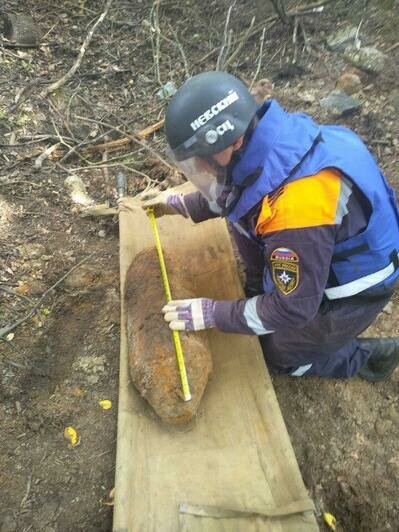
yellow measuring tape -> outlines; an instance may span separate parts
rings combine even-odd
[[[158,230],[153,208],[147,209],[153,232],[160,265],[164,289],[167,301],[169,303],[172,299],[171,291],[165,263]],[[177,360],[182,386],[183,395],[185,401],[191,401],[191,395],[188,383],[184,359],[179,333],[173,330],[172,334],[175,347]]]

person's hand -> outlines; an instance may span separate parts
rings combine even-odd
[[[167,191],[162,191],[164,192],[148,194],[142,197],[142,207],[144,210],[153,209],[155,217],[160,217],[164,215],[173,215],[180,214],[188,218],[188,213],[184,203],[183,196],[182,194],[171,194]]]
[[[163,191],[161,192],[149,193],[141,197],[142,203],[141,205],[144,210],[151,209],[153,210],[155,217],[160,217],[164,215],[169,215],[178,214],[177,210],[168,204],[168,199],[171,194],[167,191]]]
[[[162,310],[164,314],[164,319],[169,323],[169,327],[173,330],[182,331],[197,331],[209,328],[215,327],[214,314],[214,300],[205,298],[197,298],[195,299],[188,299],[171,301],[164,306]]]

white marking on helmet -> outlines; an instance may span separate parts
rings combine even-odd
[[[196,131],[200,127],[208,122],[212,118],[228,107],[240,98],[236,91],[229,91],[228,95],[213,105],[203,113],[194,120],[190,124],[193,130]]]
[[[215,128],[219,136],[221,136],[226,132],[229,130],[234,131],[235,127],[234,126],[230,121],[231,120],[227,120]]]

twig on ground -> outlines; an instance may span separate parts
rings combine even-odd
[[[362,18],[357,28],[355,37],[354,38],[354,48],[357,50],[359,50],[361,46],[361,42],[359,38],[358,38],[361,26],[362,26],[363,20]]]
[[[40,187],[40,185],[36,183],[30,181],[24,180],[20,180],[16,179],[11,181],[5,182],[0,181],[0,187],[4,187],[5,186],[7,187],[16,185],[21,184],[26,184],[35,187]]]
[[[105,163],[102,169],[105,185],[106,194],[109,195],[110,191],[110,184],[108,168],[106,164],[108,160],[108,151],[104,150],[102,154],[102,162]]]
[[[131,143],[133,141],[127,137],[123,137],[118,139],[109,141],[105,143],[91,145],[84,149],[85,152],[90,153],[97,152],[101,152],[105,150],[112,151],[116,150]]]
[[[160,0],[155,0],[152,8],[150,14],[150,33],[154,64],[155,75],[157,83],[161,87],[163,86],[160,75],[159,56],[160,58],[160,39],[159,16],[159,4]]]
[[[98,120],[91,119],[77,115],[76,114],[76,118],[80,119],[87,122],[96,123],[112,129],[121,134],[124,135],[132,141],[138,144],[148,151],[153,155],[164,165],[171,170],[175,169],[161,156],[152,148],[148,145],[143,142],[135,136],[122,131],[119,126],[114,126],[108,123]],[[126,124],[118,117],[117,118],[126,128]]]
[[[391,46],[387,49],[386,48],[385,53],[388,53],[394,50],[399,46],[399,42],[397,42]]]
[[[313,51],[309,41],[310,41],[309,37],[307,35],[303,21],[300,18],[299,20],[299,25],[301,29],[304,41],[304,48],[309,55],[312,54]]]
[[[0,290],[9,294],[26,300],[32,303],[32,299],[23,294],[21,294],[10,289],[6,287],[2,286],[0,286]]]
[[[251,90],[259,74],[261,68],[263,52],[264,39],[265,37],[266,30],[264,27],[260,40],[260,48],[259,52],[257,68],[253,79],[250,85],[249,89]]]
[[[108,12],[113,0],[107,0],[104,10],[87,35],[82,45],[78,56],[75,62],[68,72],[64,76],[41,92],[41,97],[46,98],[50,94],[61,87],[73,76],[80,65],[87,49],[90,43],[97,28],[105,18]]]
[[[190,72],[188,62],[183,47],[178,39],[177,33],[172,29],[171,30],[175,39],[176,45],[182,57],[185,70],[186,74],[186,78],[190,78]]]
[[[48,140],[53,140],[55,136],[49,135],[47,135],[36,139],[25,142],[9,144],[0,144],[0,148],[11,148],[24,147],[29,145],[34,144]]]
[[[279,18],[283,24],[287,24],[288,20],[287,14],[285,9],[284,0],[270,0]]]
[[[36,150],[32,153],[28,155],[26,155],[22,157],[15,162],[8,165],[2,168],[2,171],[8,171],[15,168],[16,167],[24,162],[33,158],[41,154],[43,150],[41,148],[40,150]]]
[[[70,149],[71,147],[63,138],[60,133],[56,125],[52,116],[50,117],[51,119],[52,125],[60,144]],[[77,144],[77,141],[76,142]]]
[[[85,140],[73,147],[64,155],[60,161],[60,164],[64,162],[74,153],[78,153],[77,149],[83,148],[89,152],[96,151],[102,151],[106,148],[108,151],[119,148],[132,142],[131,138],[125,137],[100,144],[92,144],[105,137],[114,131],[114,126],[92,140]],[[138,132],[136,135],[140,138],[144,138],[159,129],[164,125],[164,118]],[[129,125],[130,121],[126,124]]]
[[[322,0],[311,4],[307,5],[288,12],[286,13],[288,17],[295,17],[299,15],[309,15],[316,14],[319,12],[317,10],[334,1],[335,0]],[[279,19],[278,15],[274,15],[264,20],[258,25],[255,26],[250,33],[247,38],[252,36],[258,33],[263,30],[265,26],[268,31]],[[219,50],[219,47],[215,47],[199,59],[195,64],[200,64],[206,61],[216,54]],[[235,42],[240,42],[244,38],[244,34],[235,39]],[[268,28],[264,25],[269,24]]]
[[[73,149],[64,139],[59,132],[57,127],[53,119],[54,118],[51,118],[52,124],[61,145],[66,146],[69,150]],[[90,164],[90,161],[88,160],[82,155],[78,152],[76,152],[77,156],[83,161],[88,164]],[[79,141],[75,141],[76,143]]]
[[[234,0],[230,6],[227,14],[224,28],[222,44],[219,53],[216,64],[216,70],[222,70],[225,56],[226,57],[228,50],[225,49],[228,47],[229,40],[231,43],[232,33],[228,29],[231,13],[235,5],[236,1]]]
[[[35,161],[34,165],[36,170],[42,168],[42,165],[45,160],[57,149],[63,144],[60,142],[57,143],[52,145],[44,150]]]
[[[279,53],[281,50],[283,46],[279,47],[281,48],[278,48],[276,52],[270,57],[268,61],[265,65],[265,68],[270,64]]]
[[[166,119],[162,119],[157,122],[141,130],[136,135],[140,138],[144,138],[148,136],[158,130],[164,125]]]
[[[140,22],[132,23],[133,22],[119,20],[109,19],[109,23],[113,24],[117,26],[124,26],[129,27],[135,29],[140,25]]]
[[[278,18],[277,16],[272,16],[267,19],[260,24],[255,26],[250,34],[247,38],[255,35],[260,32],[263,28],[265,23],[270,23],[270,25],[265,29],[269,29],[277,22]],[[219,47],[215,47],[204,55],[198,60],[197,64],[200,64],[204,62],[209,59],[219,51]],[[243,39],[245,34],[242,34],[235,39],[235,43],[239,43]]]
[[[146,174],[131,167],[126,166],[128,165],[122,164],[121,163],[122,168],[126,168],[125,169],[134,173],[147,180],[148,185],[146,186],[157,185],[160,183],[156,180],[151,178]]]
[[[238,45],[237,47],[231,55],[231,56],[226,59],[224,66],[225,69],[231,64],[238,55],[243,47],[247,41],[250,35],[256,19],[253,17],[248,28],[245,33],[241,41]],[[263,28],[263,33],[265,32],[265,28]],[[227,57],[227,53],[226,56]]]
[[[98,169],[122,167],[146,179],[147,180],[154,181],[146,174],[132,167],[126,165],[126,163],[120,162],[114,162],[116,163],[104,164],[94,164],[87,166],[80,167],[76,167],[71,169],[64,169],[71,173],[73,173],[84,170],[93,169]]]
[[[132,139],[129,137],[122,137],[122,138],[110,141],[100,144],[95,144],[87,147],[84,151],[91,152],[102,151],[106,150],[110,151],[118,149],[122,147],[131,143]],[[159,129],[164,125],[164,119],[163,119],[145,128],[137,133],[136,136],[142,139],[145,138]]]
[[[29,474],[27,484],[26,491],[25,495],[21,501],[20,506],[21,507],[23,507],[27,501],[28,499],[31,487],[32,478],[32,474]]]
[[[77,264],[74,266],[55,283],[49,288],[44,292],[38,301],[24,317],[18,320],[12,324],[8,326],[4,327],[0,329],[0,339],[6,337],[8,334],[35,314],[38,309],[49,292],[56,288],[62,281],[83,263],[85,262],[95,255],[95,253],[93,253],[83,259]]]
[[[59,139],[60,138],[54,135],[34,135],[36,136],[28,137],[21,137],[21,141],[22,140],[26,138],[31,138],[25,142],[14,143],[6,144],[0,144],[0,148],[9,148],[24,147],[30,145],[35,144],[49,140],[53,140],[58,141]],[[63,136],[65,137],[63,138],[71,142],[75,142],[73,138]]]
[[[298,17],[295,17],[294,22],[294,27],[293,32],[292,41],[294,45],[294,52],[293,56],[292,63],[296,63],[297,55],[297,41],[298,21]]]

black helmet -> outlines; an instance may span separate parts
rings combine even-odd
[[[245,133],[255,115],[257,108],[256,102],[246,86],[237,78],[227,72],[212,71],[199,74],[189,79],[174,95],[166,111],[165,126],[166,134],[169,146],[176,160],[181,161],[194,156],[205,157],[220,152],[232,144]]]

